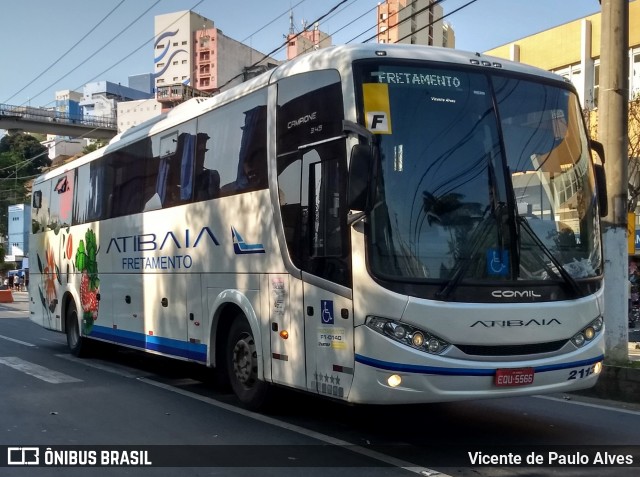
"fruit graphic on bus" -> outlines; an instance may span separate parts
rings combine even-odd
[[[87,335],[91,332],[94,321],[98,319],[99,299],[99,284],[97,260],[97,244],[95,234],[92,230],[87,230],[84,241],[80,240],[77,248],[75,262],[77,270],[81,272],[80,299],[82,308],[83,324],[84,331]]]

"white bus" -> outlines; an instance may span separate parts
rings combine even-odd
[[[30,296],[30,319],[47,328],[66,333],[71,351],[79,356],[92,341],[104,341],[219,368],[245,406],[259,407],[274,384],[354,403],[420,403],[571,391],[595,385],[603,361],[603,262],[599,217],[606,207],[602,164],[595,165],[574,87],[558,76],[532,67],[471,53],[422,46],[360,45],[334,47],[307,54],[209,99],[192,99],[158,118],[116,136],[107,147],[42,175],[33,184]]]

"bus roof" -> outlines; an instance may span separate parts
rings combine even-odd
[[[529,65],[478,53],[448,48],[419,45],[397,44],[359,44],[357,45],[343,45],[330,47],[300,56],[279,66],[272,72],[271,81],[276,81],[283,77],[289,76],[301,72],[330,67],[334,68],[342,66],[348,67],[355,60],[380,57],[421,60],[469,66],[474,61],[479,62],[478,67],[492,67],[521,74],[533,75],[552,80],[563,82],[563,78],[557,74]]]
[[[493,68],[520,74],[532,75],[554,81],[565,82],[561,76],[536,67],[478,53],[433,46],[398,44],[359,44],[333,46],[302,55],[258,76],[233,87],[212,97],[193,98],[160,115],[115,136],[106,147],[93,152],[50,171],[37,178],[34,183],[53,177],[142,138],[170,128],[283,78],[308,71],[331,68],[341,70],[349,68],[352,62],[357,60],[380,57],[429,61],[459,65],[475,65],[479,68]]]

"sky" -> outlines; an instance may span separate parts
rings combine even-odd
[[[154,16],[179,11],[192,10],[209,19],[227,36],[244,43],[264,53],[269,53],[282,45],[289,30],[289,11],[293,10],[294,30],[299,33],[305,20],[309,25],[338,6],[320,22],[320,30],[331,35],[333,44],[361,43],[375,34],[377,0],[146,0],[20,0],[2,2],[2,27],[0,31],[0,104],[52,107],[56,91],[71,89],[81,91],[84,84],[96,81],[109,81],[127,86],[129,76],[153,71]],[[482,52],[515,40],[600,11],[599,0],[444,0],[441,4],[447,21],[454,27],[457,49]],[[270,56],[285,60],[284,48]]]

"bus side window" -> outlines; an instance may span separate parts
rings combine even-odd
[[[217,198],[220,194],[220,175],[218,171],[205,166],[205,159],[209,150],[213,148],[212,142],[210,137],[207,133],[199,132],[196,136],[194,175],[194,186],[195,190],[194,197],[194,201],[200,201]]]
[[[104,204],[108,196],[104,194],[105,178],[105,158],[100,158],[78,168],[76,171],[77,176],[75,181],[76,191],[73,209],[73,224],[75,225],[102,219],[105,209]]]
[[[75,171],[69,171],[53,179],[52,184],[52,189],[50,199],[50,215],[49,224],[52,229],[60,227],[67,227],[71,225],[74,192],[75,190]]]
[[[301,194],[300,179],[301,181],[301,160],[298,158],[287,165],[278,175],[279,193],[280,206],[285,238],[289,252],[292,261],[297,267],[302,268],[300,252],[300,248],[302,237],[302,217]],[[285,158],[279,158],[279,163],[284,164],[286,160]],[[289,159],[299,156],[298,155],[289,155]]]
[[[313,274],[339,284],[347,286],[351,286],[351,275],[348,257],[349,240],[348,235],[349,228],[346,223],[347,212],[346,207],[346,166],[344,158],[345,144],[344,139],[321,145],[304,153],[303,160],[302,182],[307,183],[308,197],[306,201],[306,213],[303,213],[303,228],[305,235],[303,241],[308,248],[302,252],[303,269]]]
[[[112,188],[106,192],[111,193],[108,217],[119,217],[138,213],[143,210],[143,203],[145,164],[144,144],[147,142],[143,141],[126,147],[108,156],[109,169],[111,169],[113,179]]]
[[[276,136],[278,183],[282,224],[289,255],[294,265],[304,271],[345,286],[351,286],[351,272],[348,258],[349,242],[348,228],[346,224],[346,144],[343,138],[342,121],[344,117],[341,79],[337,70],[319,70],[284,78],[278,82],[278,105],[276,123]]]
[[[195,180],[196,200],[204,200],[268,188],[266,134],[266,90],[259,90],[237,101],[210,112],[198,119],[195,166]]]
[[[36,208],[32,208],[32,233],[44,232],[47,228],[49,224],[50,190],[51,192],[51,181],[47,181],[40,184],[34,188],[34,193],[36,191],[40,192],[39,197],[40,195],[39,205],[40,207]]]
[[[163,208],[176,206],[190,201],[193,195],[193,183],[194,159],[196,136],[187,132],[181,132],[177,137],[177,145],[174,153],[161,159],[161,165],[167,168],[164,195],[162,203]]]

